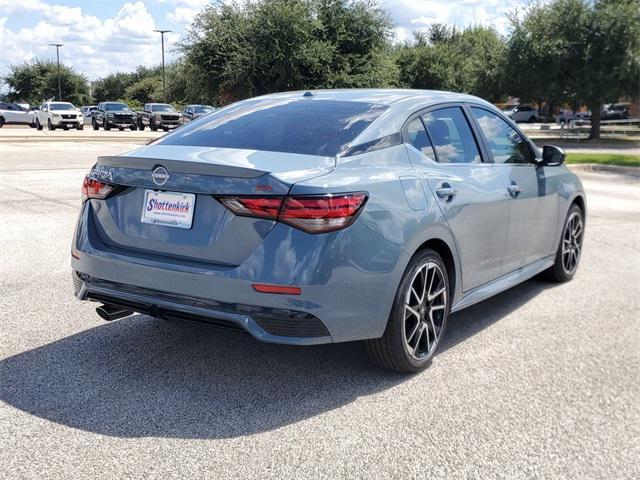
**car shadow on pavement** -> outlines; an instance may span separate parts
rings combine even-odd
[[[119,437],[226,438],[272,430],[341,407],[360,397],[388,389],[412,377],[383,371],[370,364],[361,342],[310,347],[295,347],[264,344],[247,335],[204,327],[158,321],[141,314],[93,328],[0,361],[0,401],[41,418],[90,432]],[[509,314],[551,284],[532,280],[483,303],[452,316],[443,349],[450,349]]]

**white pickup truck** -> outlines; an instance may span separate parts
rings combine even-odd
[[[80,130],[84,130],[84,122],[82,114],[73,104],[66,102],[45,102],[41,105],[39,110],[35,112],[35,126],[40,131],[46,124],[49,130],[54,130],[57,128],[62,128],[66,130],[70,127]]]
[[[0,128],[6,124],[22,124],[31,126],[35,126],[35,118],[34,114],[22,106],[14,103],[0,102]]]

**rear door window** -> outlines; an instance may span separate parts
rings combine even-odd
[[[328,100],[320,99],[296,99],[286,98],[251,100],[234,105],[202,118],[193,121],[163,138],[158,144],[246,149],[326,156],[334,156],[341,152],[378,117],[389,107],[372,103]]]
[[[449,107],[432,111],[421,116],[426,127],[436,152],[438,163],[478,163],[482,161],[476,141],[464,113],[460,107]]]
[[[406,128],[406,135],[410,144],[430,159],[435,161],[435,156],[433,147],[422,122],[419,117],[411,121]]]

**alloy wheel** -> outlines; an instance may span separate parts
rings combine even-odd
[[[434,262],[428,261],[417,270],[412,279],[405,297],[404,308],[404,336],[405,344],[410,355],[417,360],[423,360],[431,355],[436,350],[447,314],[447,290],[444,275],[439,265]]]
[[[576,271],[581,254],[583,234],[583,225],[581,216],[579,212],[574,211],[567,220],[563,234],[562,245],[562,265],[566,273],[571,275]]]

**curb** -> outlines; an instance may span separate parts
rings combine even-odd
[[[60,135],[44,135],[40,136],[30,135],[11,135],[9,136],[0,136],[0,143],[21,143],[74,142],[95,143],[110,142],[140,144],[146,144],[153,140],[157,139],[161,135],[155,136],[151,136],[137,137],[119,135],[111,136],[102,135],[98,136]]]
[[[613,165],[591,164],[566,164],[573,172],[586,172],[609,173],[632,176],[633,177],[640,177],[640,168],[638,167],[621,166]]]

